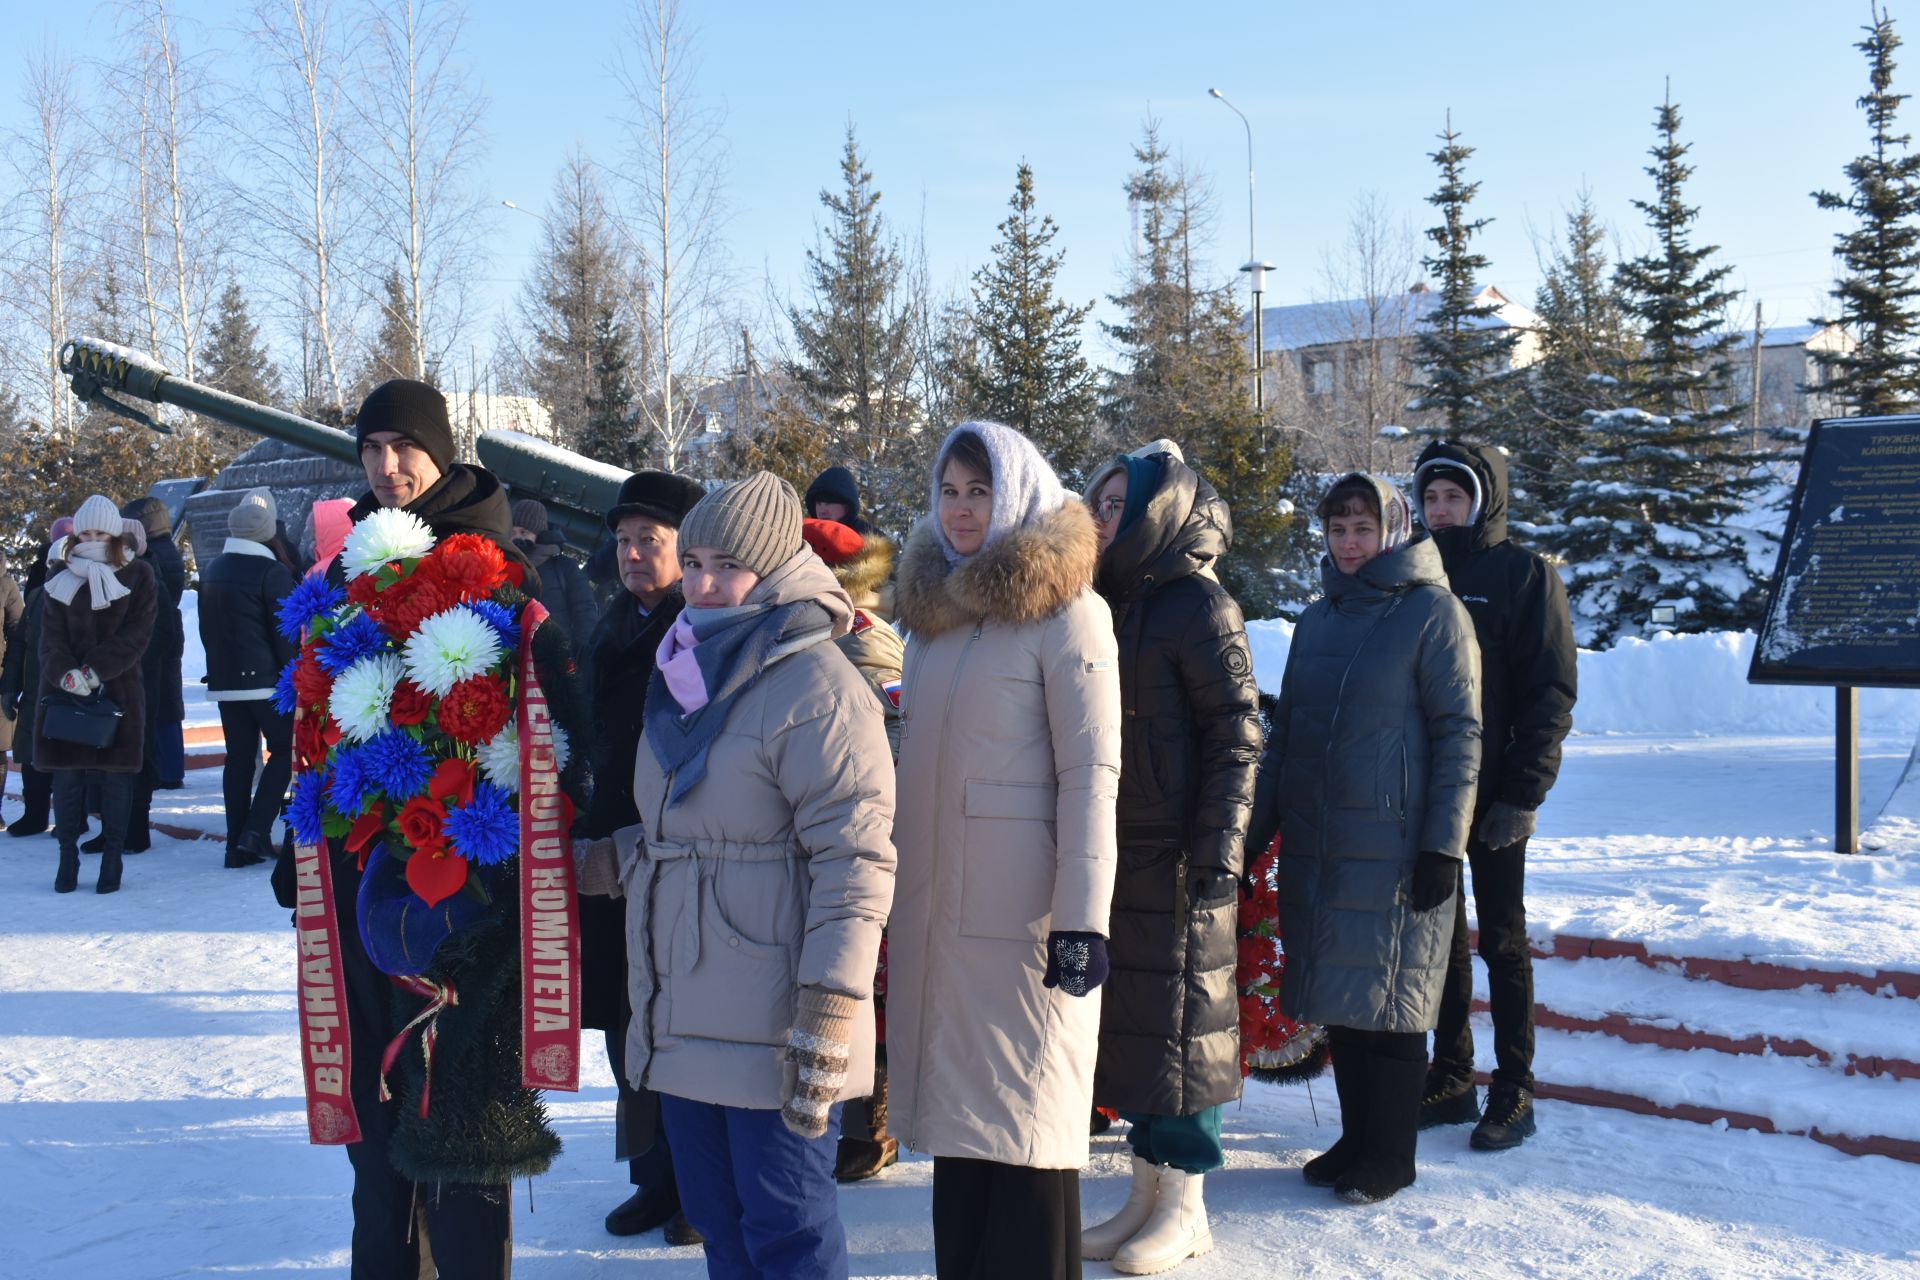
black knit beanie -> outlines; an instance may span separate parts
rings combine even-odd
[[[408,379],[393,379],[374,389],[362,403],[354,423],[355,441],[363,443],[368,435],[381,432],[397,433],[410,439],[430,457],[443,474],[453,465],[456,452],[445,399],[436,389],[425,383]]]

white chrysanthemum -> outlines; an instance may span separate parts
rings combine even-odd
[[[381,508],[371,513],[352,526],[341,553],[347,577],[352,579],[374,571],[392,561],[426,556],[432,549],[436,541],[429,527],[415,515],[398,508]]]
[[[457,681],[489,671],[500,661],[503,652],[497,631],[479,615],[462,605],[426,618],[406,644],[403,657],[407,676],[418,686],[436,697],[444,697]]]
[[[517,794],[520,777],[520,753],[517,734],[517,720],[509,720],[508,724],[490,741],[479,749],[478,760],[482,774],[487,780],[510,794]],[[570,743],[564,730],[556,723],[552,728],[557,773],[564,771],[570,758]]]
[[[335,679],[329,699],[329,712],[345,737],[357,743],[364,742],[388,728],[392,696],[402,674],[402,663],[396,655],[382,653],[364,658],[350,666]]]

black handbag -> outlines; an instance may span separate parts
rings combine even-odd
[[[99,693],[83,698],[60,689],[43,696],[41,731],[47,739],[94,749],[105,749],[115,741],[124,712],[115,702]]]

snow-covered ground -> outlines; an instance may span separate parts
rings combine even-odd
[[[90,859],[78,894],[52,895],[53,843],[47,836],[0,842],[0,1183],[12,1220],[0,1234],[0,1277],[347,1274],[348,1174],[345,1155],[304,1143],[286,912],[273,905],[264,868],[222,870],[219,842],[165,839],[129,864],[122,893],[92,895]],[[1920,1165],[1842,1154],[1806,1138],[1754,1133],[1544,1101],[1540,1136],[1519,1151],[1491,1156],[1469,1151],[1464,1128],[1423,1135],[1419,1184],[1383,1206],[1357,1210],[1303,1184],[1296,1166],[1333,1140],[1338,1114],[1329,1081],[1307,1088],[1256,1087],[1227,1116],[1228,1167],[1207,1183],[1218,1250],[1176,1274],[1198,1276],[1909,1276],[1920,1274]],[[1583,657],[1581,723],[1529,860],[1529,899],[1536,932],[1638,940],[1665,954],[1741,957],[1810,968],[1920,971],[1920,850],[1842,858],[1829,852],[1831,746],[1822,691],[1752,690],[1725,674],[1745,667],[1737,638],[1698,637]],[[1541,1078],[1611,1089],[1831,1131],[1920,1136],[1920,1084],[1850,1077],[1801,1059],[1678,1052],[1570,1031],[1540,1032]],[[1575,1017],[1616,1012],[1723,1035],[1804,1036],[1836,1052],[1920,1059],[1914,1002],[1863,993],[1734,992],[1621,961],[1542,962],[1540,999]],[[605,1065],[591,1055],[582,1093],[549,1097],[566,1150],[554,1172],[519,1190],[514,1216],[518,1273],[530,1277],[699,1276],[699,1255],[606,1236],[599,1218],[626,1194],[624,1170],[610,1161],[613,1096]],[[930,1274],[929,1163],[913,1157],[878,1180],[842,1190],[857,1276]],[[1868,695],[1862,754],[1864,812],[1871,814],[1895,782],[1920,719],[1914,695]],[[187,789],[158,796],[157,820],[219,831],[218,770],[194,770]],[[1103,1137],[1083,1187],[1090,1222],[1124,1197],[1124,1145]],[[1285,635],[1259,623],[1255,656],[1264,682],[1276,685]],[[1753,706],[1777,693],[1800,706]]]

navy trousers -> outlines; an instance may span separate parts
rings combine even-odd
[[[841,1107],[832,1108],[824,1136],[809,1140],[794,1135],[784,1125],[777,1110],[746,1109],[699,1102],[660,1093],[661,1116],[672,1148],[672,1164],[686,1218],[704,1237],[708,1275],[719,1280],[841,1280],[848,1275],[849,1259],[845,1233],[838,1212],[834,1170]]]

